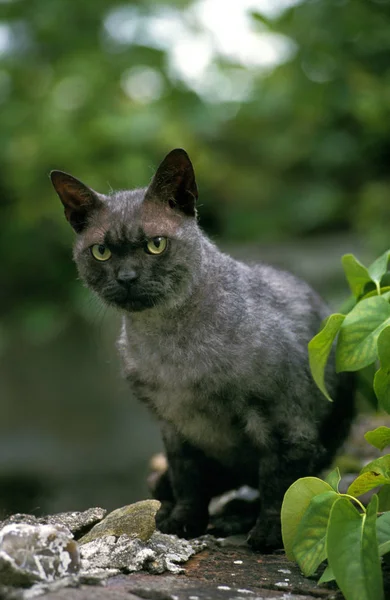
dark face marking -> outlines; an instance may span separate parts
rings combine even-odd
[[[96,213],[88,228],[81,234],[75,250],[75,258],[81,275],[89,287],[95,291],[104,302],[130,312],[146,310],[173,300],[190,284],[193,247],[183,232],[183,217],[166,205],[150,200],[144,201],[144,190],[133,192],[122,192],[107,198],[104,208]],[[160,254],[152,254],[147,251],[147,242],[156,237],[167,237],[167,248]],[[95,244],[105,245],[111,251],[111,257],[105,261],[99,261],[94,258],[90,249]]]

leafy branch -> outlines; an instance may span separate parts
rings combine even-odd
[[[306,576],[312,576],[324,560],[329,561],[319,583],[335,580],[347,600],[383,600],[384,596],[381,566],[381,557],[390,552],[390,455],[385,455],[367,464],[349,487],[346,495],[339,492],[340,473],[337,468],[329,474],[325,481],[315,477],[308,477],[297,480],[286,492],[281,513],[283,539],[287,558],[296,561]],[[308,344],[311,373],[316,383],[328,400],[332,401],[325,384],[325,368],[334,343],[336,347],[336,372],[357,371],[375,363],[381,363],[375,374],[373,386],[380,407],[390,414],[390,288],[384,284],[390,257],[388,250],[367,268],[350,253],[341,259],[353,297],[348,303],[349,312],[332,314],[324,322],[321,330]],[[366,441],[381,450],[390,445],[390,428],[382,426],[365,434]],[[356,498],[378,486],[382,486],[378,494],[372,497],[367,508]],[[378,511],[384,512],[378,518]]]

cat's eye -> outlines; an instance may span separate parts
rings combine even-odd
[[[155,237],[147,242],[145,249],[149,254],[156,255],[160,254],[165,251],[165,250],[167,246],[167,238],[163,237]]]
[[[96,260],[101,261],[106,261],[110,259],[111,257],[111,252],[105,245],[101,244],[96,244],[91,247],[91,251],[92,255]]]

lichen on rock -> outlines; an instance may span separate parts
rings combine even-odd
[[[148,540],[156,529],[155,517],[161,503],[156,500],[144,500],[133,504],[122,507],[111,512],[101,521],[94,526],[90,531],[79,540],[79,544],[85,544],[104,536],[113,536],[118,538],[123,535],[144,541]]]
[[[24,586],[43,581],[52,581],[56,578],[65,576],[77,572],[80,567],[80,558],[77,543],[73,540],[73,536],[67,528],[55,527],[51,525],[34,525],[23,523],[15,523],[4,526],[0,532],[0,580],[4,585]]]
[[[128,535],[123,535],[118,538],[114,536],[105,536],[84,544],[80,548],[82,569],[80,573],[84,576],[95,569],[116,569],[127,572],[132,572],[144,570],[154,574],[162,573],[167,571],[173,573],[181,573],[185,571],[180,565],[188,560],[192,555],[206,547],[206,542],[198,541],[191,542],[172,535],[168,535],[155,531],[147,542],[139,539],[129,539]]]
[[[3,521],[0,521],[0,530],[10,524],[20,523],[34,525],[52,525],[61,527],[65,526],[76,538],[100,521],[106,516],[107,510],[99,507],[95,507],[82,511],[76,511],[59,513],[52,515],[37,517],[33,515],[19,513],[12,515]]]

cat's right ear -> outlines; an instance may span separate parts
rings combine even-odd
[[[69,223],[77,233],[81,233],[87,224],[87,218],[89,213],[100,206],[101,202],[98,196],[95,192],[80,181],[69,174],[54,169],[50,174],[51,181],[64,206],[65,215]]]
[[[196,216],[196,202],[198,194],[193,167],[188,155],[182,148],[176,148],[167,155],[159,166],[155,175],[146,193],[146,196],[153,196],[162,200],[167,203],[173,208],[177,209],[189,216]]]

